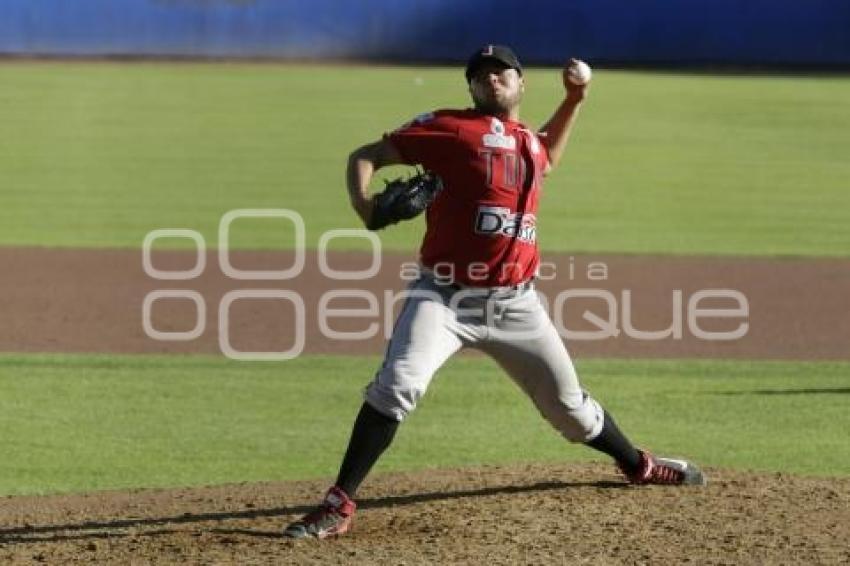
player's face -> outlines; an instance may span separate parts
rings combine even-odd
[[[518,107],[521,101],[524,90],[524,81],[516,69],[510,68],[498,62],[493,61],[480,64],[472,74],[469,87],[471,95],[477,109],[489,114],[507,114]]]

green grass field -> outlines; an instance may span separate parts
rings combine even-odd
[[[343,173],[347,152],[426,110],[469,104],[460,69],[297,65],[54,63],[0,63],[0,246],[139,247],[146,233],[157,228],[198,229],[214,247],[220,215],[236,208],[290,208],[304,216],[310,247],[329,229],[358,227],[344,192]],[[540,217],[541,246],[549,251],[732,255],[850,256],[850,77],[716,76],[599,70],[564,163],[548,180]],[[215,358],[34,355],[0,354],[0,494],[61,492],[128,487],[184,485],[333,476],[365,385],[378,362],[373,358],[304,358],[280,364],[237,363]],[[710,465],[828,475],[850,475],[850,447],[847,442],[850,364],[710,362],[593,361],[580,363],[584,381],[638,441],[660,451],[686,454]],[[478,357],[452,360],[377,470],[592,458],[589,450],[565,444],[537,415],[529,403],[490,361]],[[542,124],[562,94],[557,69],[530,69],[523,116],[532,126]],[[291,244],[290,230],[281,223],[254,220],[234,224],[232,247],[283,249]],[[421,222],[411,222],[381,234],[385,249],[413,252],[421,235]],[[336,241],[338,248],[363,246],[359,240]]]
[[[0,355],[0,439],[3,455],[0,473],[0,494],[78,491],[124,487],[188,485],[333,476],[345,447],[351,424],[361,401],[360,392],[379,361],[374,358],[313,357],[275,364],[248,364],[203,357],[14,356]],[[617,361],[594,361],[579,364],[585,384],[603,402],[637,441],[659,451],[684,454],[715,466],[821,475],[850,475],[850,447],[845,440],[850,418],[846,408],[850,387],[850,364]],[[439,375],[420,407],[400,429],[398,439],[376,471],[531,461],[567,461],[598,458],[590,449],[568,444],[547,425],[519,390],[485,357],[455,357]]]
[[[0,63],[0,119],[5,133],[0,142],[1,183],[0,245],[91,246],[138,247],[150,229],[180,226],[199,230],[215,246],[219,217],[235,208],[290,208],[304,216],[310,246],[328,229],[358,226],[342,187],[347,152],[422,112],[437,107],[468,105],[466,87],[460,69],[210,64]],[[541,212],[541,242],[544,249],[574,252],[850,256],[850,77],[709,76],[599,70],[563,167],[549,178]],[[528,70],[524,117],[532,126],[542,124],[562,95],[559,73],[553,69]],[[283,221],[245,221],[236,224],[232,245],[245,248],[276,248],[291,242]],[[415,221],[388,231],[382,238],[386,249],[415,250],[422,225]],[[341,248],[364,246],[360,239],[340,243]]]

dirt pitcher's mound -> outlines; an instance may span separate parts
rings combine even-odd
[[[705,488],[636,488],[624,485],[608,466],[564,464],[376,475],[363,488],[353,533],[334,540],[283,540],[281,526],[310,509],[326,486],[323,482],[272,483],[188,489],[105,492],[77,496],[17,497],[0,500],[0,560],[4,563],[170,563],[237,564],[541,564],[622,563],[775,564],[847,563],[850,559],[850,479],[812,478],[709,470],[711,483]]]

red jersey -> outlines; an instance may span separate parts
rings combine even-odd
[[[478,287],[507,286],[517,285],[533,277],[540,262],[536,234],[536,217],[543,176],[549,164],[547,150],[535,133],[518,122],[504,120],[470,110],[442,110],[422,115],[386,136],[408,164],[420,164],[442,177],[444,187],[427,211],[426,220],[427,228],[420,252],[422,265],[444,276],[453,276],[456,283]]]

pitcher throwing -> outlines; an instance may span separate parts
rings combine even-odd
[[[400,423],[416,406],[436,372],[450,356],[466,346],[490,354],[531,399],[545,419],[569,441],[583,444],[612,456],[630,484],[704,485],[705,479],[699,469],[689,462],[657,457],[634,447],[599,403],[581,388],[568,352],[533,288],[539,261],[536,215],[544,176],[560,161],[579,108],[587,95],[588,83],[574,78],[579,61],[572,59],[562,72],[566,95],[549,120],[536,133],[519,122],[519,109],[525,86],[520,63],[510,47],[489,45],[473,53],[464,71],[475,108],[463,110],[440,110],[424,114],[379,140],[354,150],[348,161],[347,184],[352,206],[366,225],[370,226],[376,203],[367,190],[375,171],[390,164],[417,164],[439,177],[441,184],[427,210],[426,231],[420,253],[421,275],[410,286],[381,367],[366,391],[337,480],[317,509],[285,528],[287,537],[328,537],[349,531],[356,507],[354,497],[360,484],[392,440]]]

